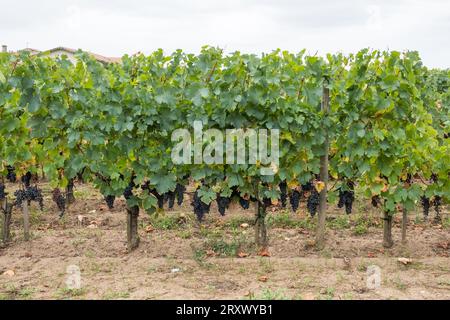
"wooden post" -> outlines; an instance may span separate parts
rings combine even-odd
[[[22,202],[23,219],[24,227],[24,238],[27,242],[30,238],[30,232],[29,219],[28,200],[27,202],[25,198]]]
[[[407,240],[406,239],[407,228],[408,220],[408,212],[406,208],[404,206],[403,208],[402,225],[402,243],[405,244],[406,244]]]
[[[325,228],[327,205],[327,195],[328,173],[328,166],[329,144],[328,130],[325,128],[323,133],[325,138],[323,152],[324,150],[324,155],[320,159],[320,180],[324,183],[324,187],[321,191],[319,195],[319,199],[318,221],[316,233],[316,245],[318,248],[322,248],[324,244],[325,236]],[[324,118],[329,112],[329,89],[324,85],[323,89],[323,93],[321,109],[324,114]]]
[[[384,215],[384,223],[383,242],[383,246],[386,248],[390,248],[393,246],[392,233],[392,215],[391,215],[387,212],[385,212]]]
[[[255,242],[257,246],[261,249],[262,249],[266,248],[268,244],[267,229],[265,222],[266,210],[265,206],[258,199],[256,206],[255,217],[256,215],[255,230]]]
[[[128,251],[132,251],[138,247],[140,239],[139,240],[138,229],[138,223],[139,207],[135,206],[130,208],[127,207],[127,233]]]
[[[10,229],[12,213],[13,205],[7,203],[6,198],[5,199],[3,204],[3,218],[2,235],[2,239],[3,245],[5,245],[9,242],[11,238],[10,233]]]

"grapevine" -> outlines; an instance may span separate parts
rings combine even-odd
[[[60,219],[64,215],[66,207],[66,200],[61,191],[59,188],[55,188],[52,193],[52,198],[55,203],[57,206],[57,207],[60,212],[59,217],[60,215]]]

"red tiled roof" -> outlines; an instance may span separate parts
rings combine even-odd
[[[56,47],[48,50],[46,51],[42,51],[35,49],[30,48],[26,48],[19,51],[29,51],[33,54],[46,53],[51,53],[59,51],[61,51],[73,54],[77,52],[78,50],[70,48],[59,46],[61,47]],[[107,57],[97,54],[90,52],[86,52],[91,55],[98,61],[106,63],[113,63],[120,62],[121,58],[117,57]]]

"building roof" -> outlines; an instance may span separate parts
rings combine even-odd
[[[70,48],[59,46],[61,47],[56,47],[45,51],[41,51],[36,49],[30,48],[26,48],[18,51],[28,51],[32,54],[46,53],[50,53],[62,51],[67,53],[74,54],[78,51],[78,50]],[[113,63],[120,62],[121,58],[117,57],[108,57],[97,54],[90,52],[86,52],[89,54],[93,56],[97,61],[107,63]]]

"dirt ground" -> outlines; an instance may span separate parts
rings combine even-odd
[[[55,207],[51,200],[49,187],[44,184],[45,208],[42,213],[34,203],[31,207],[31,221],[32,239],[26,243],[23,239],[21,211],[13,211],[13,241],[0,249],[0,299],[321,299],[450,299],[450,218],[446,207],[441,224],[432,223],[432,212],[429,221],[424,223],[419,209],[409,215],[408,243],[400,244],[400,220],[396,215],[393,232],[395,244],[392,249],[382,249],[382,221],[378,211],[362,200],[355,203],[354,213],[348,216],[333,205],[327,223],[327,241],[325,249],[318,251],[313,246],[315,220],[306,215],[304,205],[295,213],[275,208],[268,214],[269,240],[268,252],[258,252],[253,243],[253,209],[243,210],[234,204],[225,217],[221,217],[214,206],[204,222],[198,223],[191,212],[188,199],[179,207],[151,216],[140,213],[140,247],[129,254],[126,249],[126,224],[125,205],[122,199],[116,200],[115,209],[108,210],[100,195],[87,184],[77,184],[75,194],[77,201],[70,207],[64,219],[58,219]],[[68,277],[67,268],[72,265],[80,267],[81,289],[68,289],[66,283]],[[368,284],[374,275],[369,272],[375,266],[379,271],[379,285],[374,288]],[[12,192],[16,186],[8,185],[8,191]],[[397,258],[409,258],[403,264]]]

